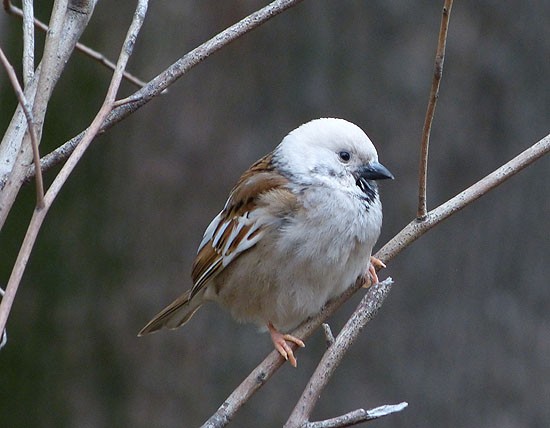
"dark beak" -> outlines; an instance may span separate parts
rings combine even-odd
[[[378,162],[374,161],[361,167],[358,172],[359,178],[369,180],[394,179],[393,174],[384,166]]]

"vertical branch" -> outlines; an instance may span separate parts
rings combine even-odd
[[[426,198],[427,182],[427,170],[429,142],[432,124],[439,92],[440,83],[442,76],[448,28],[449,21],[453,0],[445,0],[442,15],[440,27],[438,43],[435,60],[434,71],[430,93],[422,134],[419,173],[419,191],[417,217],[418,220],[424,220],[427,214],[427,202]]]
[[[23,0],[23,74],[23,86],[26,87],[34,75],[34,21],[33,0]]]
[[[68,0],[55,0],[50,21],[49,30],[45,41],[43,57],[41,62],[42,66],[41,72],[38,78],[37,92],[33,104],[33,115],[38,120],[45,115],[45,111],[55,84],[56,82],[50,77],[56,74],[57,64],[57,59],[59,55],[59,46],[61,42],[63,34],[63,27],[68,5]],[[39,123],[40,135],[42,126]]]
[[[54,180],[44,198],[44,207],[40,209],[35,209],[6,288],[4,296],[0,304],[0,331],[4,330],[16,294],[23,274],[27,264],[39,230],[48,211],[65,182],[99,131],[102,123],[113,108],[115,99],[127,62],[133,51],[135,40],[144,20],[147,9],[148,0],[139,0],[138,5],[124,43],[109,87],[103,104],[93,121],[87,130],[80,144],[70,157]]]
[[[36,71],[34,76],[25,88],[25,95],[32,107],[32,116],[38,143],[41,137],[43,123],[48,103],[54,87],[62,73],[78,39],[86,27],[95,7],[96,0],[57,0],[54,5],[50,25],[47,35],[43,58]],[[25,180],[26,173],[33,157],[31,149],[30,134],[27,133],[26,118],[22,108],[18,106],[0,145],[0,202],[0,229],[2,228],[20,189]]]
[[[41,209],[44,205],[44,191],[42,175],[40,164],[40,157],[37,137],[30,107],[22,89],[18,81],[14,70],[4,54],[2,49],[0,47],[0,60],[5,68],[16,95],[19,103],[25,115],[27,121],[28,131],[30,135],[33,153],[33,161],[37,172],[36,177],[36,186],[37,202],[36,206]]]

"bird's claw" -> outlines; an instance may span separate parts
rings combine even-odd
[[[294,353],[289,343],[293,343],[300,347],[305,347],[304,342],[300,339],[293,336],[289,334],[283,334],[276,330],[274,326],[270,323],[268,326],[271,336],[271,338],[275,348],[284,359],[288,361],[293,367],[297,367],[297,361],[294,355]]]
[[[375,284],[379,283],[379,280],[376,271],[378,269],[386,268],[386,265],[382,261],[372,255],[370,258],[370,263],[368,271],[369,275],[368,274],[367,280],[363,286],[364,288],[368,288]]]

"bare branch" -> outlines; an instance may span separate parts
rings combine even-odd
[[[33,0],[23,0],[23,83],[25,88],[34,76],[34,30],[33,21],[34,19]]]
[[[34,123],[30,107],[22,89],[19,83],[15,72],[5,55],[2,49],[0,47],[0,60],[5,68],[18,100],[19,104],[23,110],[26,119],[31,141],[33,154],[33,161],[35,166],[40,165],[40,158],[37,135],[36,135]],[[44,205],[44,189],[42,175],[40,169],[36,175],[36,187],[37,207],[41,209]]]
[[[334,343],[335,339],[330,326],[328,323],[322,323],[322,326],[325,337],[325,340],[327,348],[331,347]]]
[[[0,332],[4,329],[19,285],[39,230],[48,211],[59,192],[76,165],[82,157],[84,153],[98,133],[102,123],[112,109],[124,70],[135,45],[135,40],[143,23],[147,9],[148,0],[139,0],[136,10],[121,51],[104,103],[86,132],[79,146],[72,154],[54,180],[44,198],[45,205],[43,209],[35,209],[5,291],[5,294],[0,305]]]
[[[359,409],[340,416],[322,421],[312,422],[308,422],[301,426],[301,428],[337,428],[348,427],[380,418],[404,410],[409,404],[405,402],[393,405],[385,405],[369,410]]]
[[[75,49],[86,55],[111,70],[115,70],[115,64],[104,56],[104,55],[85,45],[79,42],[75,45]],[[11,4],[10,0],[4,0],[4,7],[7,13],[22,18],[23,16],[23,10]],[[131,83],[140,88],[144,86],[147,83],[130,73],[126,71],[124,73],[124,78]],[[32,21],[35,27],[43,31],[48,31],[48,26],[36,18]],[[24,0],[27,1],[31,0]]]
[[[79,51],[93,59],[109,69],[114,70],[115,68],[115,64],[99,52],[81,43],[77,43],[75,48]],[[146,82],[135,76],[127,71],[124,71],[123,76],[126,80],[134,85],[139,88],[141,88],[146,85]]]
[[[430,93],[422,134],[419,173],[419,195],[417,215],[417,219],[422,220],[425,218],[427,211],[427,205],[426,194],[427,186],[428,158],[429,140],[437,101],[439,94],[440,83],[442,76],[444,61],[449,20],[453,1],[451,0],[445,0],[442,15],[440,27],[438,43],[435,60],[434,71]]]
[[[65,0],[59,0],[54,3],[50,28],[47,34],[43,58],[32,79],[24,90],[27,100],[34,100],[32,108],[33,121],[38,142],[40,143],[42,128],[48,102],[54,87],[61,75],[78,39],[86,27],[94,8],[96,0]],[[19,106],[16,110],[0,145],[0,202],[0,229],[2,228],[28,171],[29,166],[32,162],[32,156],[30,137],[26,130],[26,120],[23,109]]]
[[[304,425],[308,421],[312,411],[321,394],[341,360],[367,323],[372,320],[383,303],[391,288],[393,282],[391,278],[388,278],[384,281],[371,286],[337,337],[333,345],[326,351],[309,381],[284,427],[287,428],[298,428]]]
[[[258,27],[273,17],[298,4],[304,0],[276,0],[263,8],[247,16],[237,23],[229,27],[182,57],[164,71],[149,82],[145,86],[123,101],[118,101],[119,106],[114,109],[102,125],[100,132],[104,132],[133,113],[151,100],[160,94],[192,68],[200,63],[211,55],[238,38]],[[84,132],[82,132],[46,156],[41,162],[42,170],[46,171],[64,161],[72,152],[82,139]],[[26,180],[31,179],[34,174],[34,166],[28,169]]]

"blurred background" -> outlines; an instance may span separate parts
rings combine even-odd
[[[442,0],[305,1],[230,45],[190,71],[164,94],[96,140],[59,196],[42,229],[8,322],[9,344],[0,353],[0,421],[4,427],[196,427],[206,420],[271,349],[270,339],[252,326],[238,324],[214,305],[204,307],[184,329],[137,338],[136,333],[161,308],[190,286],[190,267],[204,228],[223,206],[227,194],[243,170],[277,145],[287,132],[309,119],[325,116],[343,117],[360,125],[377,145],[380,159],[397,178],[381,185],[385,216],[379,248],[415,216],[419,143],[432,74]],[[368,325],[337,371],[316,408],[314,419],[327,418],[356,409],[406,401],[410,404],[402,413],[371,423],[379,427],[443,426],[512,427],[547,427],[550,423],[550,160],[547,156],[427,234],[392,261],[380,277],[393,276],[395,286],[376,319]],[[542,0],[501,2],[458,1],[453,7],[444,73],[431,141],[428,204],[433,209],[548,134],[550,127],[550,3]],[[253,0],[152,2],[128,70],[148,81],[189,50],[268,2]],[[111,73],[85,56],[75,52],[54,94],[47,118],[41,153],[49,152],[85,128],[101,104]],[[324,338],[319,331],[298,354],[298,370],[287,365],[239,412],[230,427],[278,427],[284,423],[323,352]],[[100,2],[81,41],[115,60],[136,2]],[[0,283],[6,283],[33,208],[34,186],[24,188],[0,237]],[[0,44],[20,71],[21,29],[20,19],[0,14]],[[15,107],[16,100],[2,70],[0,74],[0,129],[5,130]],[[360,292],[329,321],[337,333],[360,299]],[[52,2],[35,2],[37,16],[47,22]],[[135,88],[125,82],[119,96],[131,94]]]

